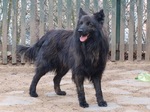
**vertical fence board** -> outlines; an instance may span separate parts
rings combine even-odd
[[[49,26],[49,30],[53,28],[53,4],[54,4],[53,0],[49,0],[49,21],[48,19]]]
[[[35,27],[36,21],[35,23],[36,17],[36,0],[31,0],[31,5],[30,10],[31,8],[30,13],[31,17],[30,18],[30,37],[31,45],[35,44],[36,40],[37,42],[36,32],[35,34],[36,30],[36,25]]]
[[[26,0],[21,0],[21,45],[25,45],[25,39],[26,41],[25,37],[26,38],[25,34],[26,32],[25,33],[26,27],[25,20],[26,8],[26,4],[27,6]],[[21,63],[25,63],[24,56],[21,56]]]
[[[120,61],[124,61],[124,56],[125,50],[123,49],[125,49],[124,45],[125,47],[124,43],[125,35],[125,15],[124,17],[125,13],[125,7],[126,3],[125,0],[121,0],[121,13],[120,17],[121,15],[120,19],[121,23],[120,21]]]
[[[107,34],[109,31],[109,11],[108,0],[103,0],[103,8],[105,16],[104,25],[104,27],[106,28]]]
[[[76,13],[78,18],[79,11],[81,4],[80,5],[81,1],[82,0],[76,0]]]
[[[63,5],[62,1],[63,0],[58,0],[58,28],[62,28],[62,3]]]
[[[113,0],[112,1],[112,31],[111,44],[111,61],[115,61],[116,60],[116,0],[115,1]]]
[[[121,1],[120,0],[116,0],[117,4],[116,2],[116,17],[117,15],[116,20],[116,60],[119,60],[119,55],[120,57],[119,52],[120,36],[120,23],[121,9]]]
[[[80,2],[81,4],[81,0],[76,0],[76,21],[78,21],[79,14],[79,10],[81,6]]]
[[[90,7],[89,9],[90,5],[90,0],[85,0],[85,10],[88,14],[90,11]]]
[[[137,50],[137,60],[141,60],[142,58],[142,25],[143,11],[142,13],[143,9],[143,0],[138,0],[138,5],[137,3],[138,9],[137,7],[138,17],[138,37]]]
[[[72,1],[71,0],[67,0],[67,29],[71,29],[71,19],[72,7]]]
[[[49,17],[48,21],[49,25],[49,30],[52,29],[53,29],[53,4],[54,4],[53,0],[49,0]]]
[[[150,26],[150,0],[147,0],[147,20],[146,31],[147,29],[146,34],[147,38],[146,41],[146,57],[145,57],[147,62],[148,61],[150,60],[150,30],[149,32]]]
[[[8,3],[8,0],[4,0],[3,3],[3,18],[2,31],[2,60],[3,64],[7,64],[7,34],[8,30],[7,25],[7,16],[8,12],[6,11],[8,11],[7,7]]]
[[[98,11],[98,0],[93,0],[94,4],[94,12]],[[107,1],[105,0],[104,0],[102,1]]]
[[[40,26],[39,24],[40,35],[39,33],[40,39],[44,34],[44,3],[45,1],[44,0],[40,0]]]
[[[13,19],[12,17],[13,26],[12,33],[13,31],[12,38],[12,53],[11,51],[12,57],[12,64],[15,64],[16,62],[16,51],[17,37],[17,6],[18,0],[12,0],[12,15]]]
[[[75,25],[76,27],[77,23],[79,15],[79,10],[81,6],[81,0],[76,0],[76,18],[75,23],[76,21]]]
[[[134,43],[134,6],[135,0],[132,0],[130,3],[130,12],[129,25],[129,52],[128,56],[129,54],[129,59],[127,60],[132,61],[133,61],[133,57],[134,47],[133,49]]]

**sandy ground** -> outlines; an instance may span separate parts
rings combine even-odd
[[[54,92],[53,85],[53,81],[54,73],[49,73],[42,78],[39,83],[37,87],[37,91],[40,97],[36,98],[31,98],[28,94],[28,89],[34,74],[34,65],[22,65],[18,66],[14,65],[0,65],[0,112],[150,112],[150,82],[141,82],[134,79],[140,73],[146,72],[150,72],[150,63],[142,62],[108,62],[106,69],[103,76],[102,85],[104,97],[108,103],[108,107],[98,107],[96,101],[95,95],[95,91],[93,88],[92,84],[87,81],[85,83],[85,90],[87,102],[90,104],[89,108],[83,108],[79,107],[76,93],[76,89],[74,84],[71,79],[71,73],[69,72],[63,79],[61,83],[61,88],[67,92],[67,96],[57,96]]]

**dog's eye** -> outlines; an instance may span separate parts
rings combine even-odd
[[[90,22],[87,22],[87,25],[90,25]]]
[[[94,25],[90,22],[87,22],[88,27],[89,26],[93,26]]]

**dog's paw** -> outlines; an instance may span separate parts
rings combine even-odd
[[[29,93],[31,97],[38,97],[38,94],[35,92],[31,92]]]
[[[106,101],[102,101],[98,103],[98,106],[103,107],[107,107],[107,102]]]
[[[65,96],[66,94],[66,92],[64,91],[60,91],[55,94]]]
[[[80,107],[86,108],[89,107],[89,104],[85,102],[81,102],[83,103],[80,103]]]

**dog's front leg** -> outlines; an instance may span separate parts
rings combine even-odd
[[[99,106],[104,107],[108,106],[107,105],[107,103],[108,102],[104,101],[101,87],[101,78],[99,77],[94,77],[93,76],[92,81],[94,85],[94,89],[95,87],[97,101]]]
[[[78,97],[79,103],[80,106],[84,108],[89,107],[89,104],[86,102],[84,88],[83,84],[84,82],[84,77],[79,75],[74,75],[74,78],[73,79],[76,85]]]

